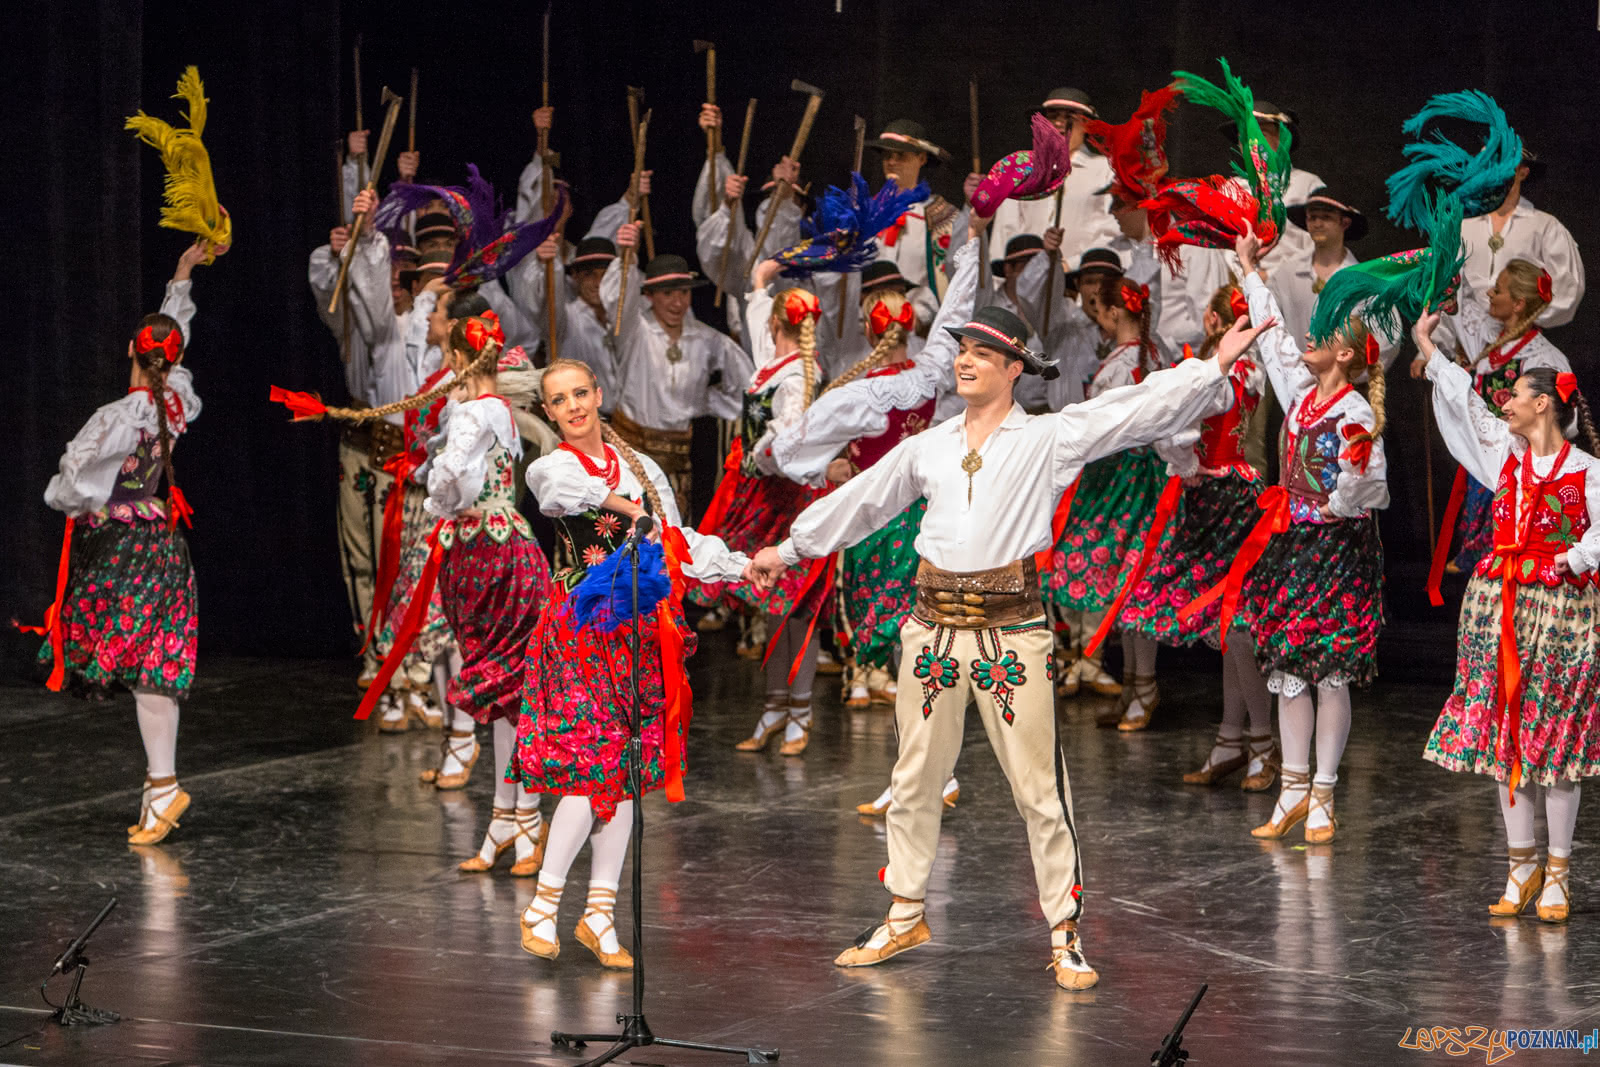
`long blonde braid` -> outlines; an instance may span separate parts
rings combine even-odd
[[[609,423],[601,422],[602,439],[614,448],[641,486],[652,513],[662,522],[666,522],[666,515],[658,491],[632,446],[617,433]],[[598,384],[592,368],[584,361],[560,356],[543,368],[540,377],[540,394],[545,395],[544,383],[550,374],[559,370],[576,370],[586,375],[593,386]]]
[[[445,379],[430,389],[391,403],[371,408],[328,407],[318,416],[359,423],[426,407],[458,386],[467,377],[492,373],[497,363],[501,345],[491,339],[469,365],[455,377]],[[463,320],[454,328],[450,340],[453,347],[458,345],[457,334],[468,320]],[[470,351],[463,334],[459,342],[459,349]]]
[[[823,394],[849,382],[887,363],[890,355],[907,343],[908,328],[897,320],[892,320],[884,333],[880,335],[870,353],[832,381],[822,390]],[[898,316],[909,303],[903,294],[891,291],[881,294],[871,294],[862,304],[861,312],[870,332],[870,312],[881,303],[891,316]],[[912,330],[916,324],[914,309],[912,315]]]
[[[1521,337],[1534,323],[1538,315],[1547,307],[1547,303],[1538,292],[1538,284],[1543,270],[1527,260],[1513,259],[1506,264],[1505,270],[1507,277],[1509,294],[1513,300],[1524,301],[1524,311],[1508,320],[1497,337],[1477,355],[1480,359],[1507,342]]]
[[[1357,356],[1346,373],[1348,380],[1354,385],[1362,367],[1368,372],[1365,387],[1366,398],[1373,412],[1374,422],[1370,431],[1352,438],[1351,443],[1376,440],[1384,431],[1386,424],[1386,376],[1381,359],[1375,359],[1370,364],[1366,364],[1366,350],[1372,335],[1368,325],[1358,316],[1352,316],[1346,326],[1339,334],[1339,338],[1349,344]]]
[[[819,373],[817,360],[816,323],[820,315],[820,303],[815,293],[796,287],[778,291],[773,298],[772,320],[784,334],[795,338],[797,350],[801,355],[804,378],[803,407],[809,407],[817,394],[816,387]],[[787,316],[787,305],[792,297],[803,301],[807,309],[798,324],[791,323]]]

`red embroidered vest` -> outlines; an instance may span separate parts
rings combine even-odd
[[[1246,426],[1259,402],[1259,397],[1245,389],[1245,373],[1238,373],[1245,360],[1239,360],[1235,365],[1229,380],[1236,400],[1228,410],[1205,420],[1196,450],[1200,466],[1214,470],[1230,468],[1242,474],[1253,471],[1244,456],[1243,443]]]
[[[855,439],[848,444],[847,455],[856,471],[868,469],[902,441],[928,428],[936,408],[936,398],[929,398],[926,402],[913,409],[898,409],[889,413],[886,431],[873,437]],[[914,366],[909,360],[873,371],[867,377],[882,377],[895,374]]]
[[[1507,565],[1517,569],[1517,581],[1555,587],[1564,581],[1582,587],[1595,583],[1594,574],[1560,576],[1555,572],[1554,557],[1578,541],[1589,528],[1585,495],[1585,472],[1581,469],[1538,484],[1531,505],[1531,517],[1525,503],[1522,528],[1518,527],[1516,497],[1522,491],[1519,474],[1521,459],[1513,454],[1503,466],[1492,505],[1495,539],[1494,551],[1479,561],[1475,573],[1484,577],[1499,577]]]

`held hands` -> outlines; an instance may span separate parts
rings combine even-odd
[[[620,249],[638,248],[639,242],[639,233],[641,226],[639,222],[621,224],[618,229],[615,236],[615,244]]]
[[[1247,326],[1247,318],[1241,315],[1223,336],[1218,346],[1216,358],[1219,369],[1225,375],[1234,363],[1255,341],[1259,334],[1277,324],[1276,318],[1270,318],[1255,327]]]
[[[370,131],[364,129],[351,132],[347,134],[347,156],[351,157],[365,155],[367,151],[368,139]]]
[[[378,196],[374,190],[364,189],[356,195],[353,204],[353,209],[356,214],[368,214],[375,210],[378,204]]]
[[[841,457],[830,461],[825,470],[825,476],[829,483],[836,485],[840,485],[850,480],[854,475],[854,467],[849,459]]]
[[[698,118],[698,124],[702,131],[722,127],[722,114],[719,106],[709,103],[702,103]]]
[[[770,589],[787,568],[780,557],[775,546],[769,546],[761,549],[751,560],[750,568],[754,576],[754,581],[758,589]]]
[[[397,157],[397,170],[399,178],[406,182],[414,182],[420,166],[420,152],[414,151],[401,151]]]

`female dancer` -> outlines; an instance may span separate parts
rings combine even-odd
[[[561,447],[531,464],[525,477],[544,514],[554,517],[573,567],[559,572],[528,647],[515,757],[511,773],[527,789],[559,795],[535,896],[521,916],[521,943],[528,952],[552,960],[560,954],[556,920],[568,872],[587,836],[593,849],[587,908],[574,933],[606,967],[627,968],[633,961],[616,936],[612,918],[633,816],[624,761],[634,700],[631,684],[631,629],[625,624],[611,631],[577,620],[570,591],[624,540],[633,521],[648,512],[666,525],[661,537],[673,569],[681,559],[681,575],[708,581],[737,581],[750,562],[717,539],[679,526],[678,505],[658,464],[630,448],[600,420],[601,392],[587,364],[560,358],[544,369],[542,387],[546,410],[564,440]],[[658,605],[654,619],[638,627],[641,733],[643,746],[642,789],[666,788],[669,799],[681,799],[689,705],[683,663],[696,647],[696,635],[682,617],[679,576],[672,574],[674,592]]]
[[[56,598],[43,627],[29,630],[47,635],[38,660],[52,669],[47,687],[105,700],[121,689],[132,690],[147,763],[139,819],[127,829],[129,844],[148,845],[163,841],[192,801],[178,783],[175,766],[180,707],[193,682],[198,624],[195,580],[187,543],[176,522],[188,522],[189,508],[174,479],[173,448],[201,408],[189,369],[183,366],[186,320],[193,316],[188,272],[211,251],[203,240],[185,251],[160,312],[143,317],[129,342],[130,380],[127,396],[99,408],[68,445],[45,492],[44,503],[68,516]],[[165,503],[156,496],[164,473],[169,488]]]
[[[1214,648],[1221,648],[1220,604],[1181,620],[1177,611],[1224,577],[1259,514],[1256,503],[1264,479],[1245,459],[1243,451],[1245,429],[1266,385],[1263,371],[1248,355],[1235,362],[1221,388],[1232,392],[1232,407],[1200,424],[1198,440],[1191,434],[1156,448],[1167,459],[1169,476],[1182,479],[1180,510],[1161,545],[1146,547],[1154,555],[1132,589],[1116,621],[1138,652],[1152,644],[1190,645],[1202,640]],[[1213,748],[1200,769],[1183,775],[1186,783],[1212,785],[1241,769],[1245,769],[1244,790],[1265,791],[1276,781],[1277,756],[1271,728],[1270,699],[1264,680],[1256,667],[1248,631],[1238,626],[1230,633],[1223,663],[1223,719]],[[1231,284],[1215,291],[1202,317],[1206,336],[1197,355],[1208,358],[1235,319],[1249,314],[1242,291]],[[1244,728],[1247,711],[1251,725],[1247,738]]]
[[[872,352],[832,382],[804,416],[774,437],[772,455],[784,476],[802,484],[843,483],[873,465],[896,444],[928,427],[941,385],[953,378],[952,365],[960,344],[943,327],[964,324],[971,318],[978,274],[979,231],[989,222],[973,214],[972,235],[949,259],[952,273],[940,311],[915,362],[908,358],[906,344],[916,325],[914,306],[900,292],[877,290],[861,302],[861,318]],[[844,590],[856,663],[863,668],[890,668],[898,675],[900,652],[899,630],[915,603],[918,556],[914,543],[926,505],[920,498],[882,529],[844,552]],[[875,800],[857,806],[861,815],[883,817],[892,795],[887,787]],[[953,808],[960,791],[953,775],[944,787],[944,805]]]
[[[479,853],[459,865],[464,872],[489,870],[503,851],[516,846],[512,875],[532,875],[539,869],[548,828],[542,825],[537,795],[519,786],[510,772],[521,705],[521,670],[539,608],[549,597],[550,577],[546,560],[526,520],[516,508],[514,468],[523,451],[511,404],[496,392],[496,374],[503,341],[497,321],[487,316],[457,321],[448,338],[449,364],[455,375],[444,420],[443,446],[428,462],[426,511],[439,521],[429,540],[437,566],[441,605],[460,649],[463,665],[450,681],[448,705],[492,726],[497,779],[492,817]],[[527,365],[518,348],[507,370]]]
[[[1248,623],[1259,669],[1268,675],[1267,688],[1278,695],[1283,759],[1281,789],[1270,821],[1251,831],[1257,838],[1281,838],[1304,819],[1306,841],[1323,844],[1334,838],[1333,790],[1351,722],[1350,685],[1367,685],[1376,674],[1374,652],[1382,621],[1383,550],[1372,510],[1389,505],[1383,442],[1385,381],[1376,340],[1361,319],[1352,316],[1334,338],[1303,350],[1280,324],[1264,331],[1256,342],[1265,371],[1286,413],[1280,460],[1281,484],[1262,494],[1265,516],[1252,534],[1277,530],[1239,587],[1225,595],[1220,627],[1225,642],[1232,623],[1226,598],[1236,596],[1240,618]],[[1260,241],[1251,235],[1236,242],[1251,321],[1281,320],[1276,300],[1258,272]],[[1353,388],[1364,366],[1368,378],[1366,398]],[[1317,776],[1311,780],[1310,755],[1314,738],[1317,751]],[[1204,596],[1183,609],[1191,616],[1204,607]]]
[[[815,396],[818,385],[816,327],[822,308],[815,293],[793,287],[771,294],[766,290],[781,268],[776,260],[765,260],[756,268],[752,290],[746,300],[747,335],[752,342],[757,370],[745,395],[738,455],[730,453],[728,468],[701,526],[706,533],[722,537],[733,550],[747,553],[786,537],[790,522],[818,493],[780,474],[770,448],[775,435],[798,421]],[[699,594],[711,599],[723,593],[765,613],[770,641],[766,663],[766,699],[752,735],[735,745],[741,751],[761,751],[777,733],[783,735],[779,751],[786,756],[798,756],[807,748],[812,725],[811,695],[817,667],[817,616],[833,590],[831,580],[822,567],[796,569],[765,596],[747,584],[724,591],[713,585]]]
[[[1419,319],[1413,333],[1434,388],[1440,431],[1453,456],[1482,484],[1497,484],[1493,508],[1494,546],[1469,580],[1461,611],[1456,685],[1425,747],[1424,758],[1451,770],[1489,774],[1496,780],[1507,837],[1510,870],[1503,894],[1489,909],[1492,915],[1517,916],[1537,897],[1537,916],[1545,922],[1565,922],[1569,915],[1568,871],[1583,778],[1600,773],[1600,591],[1594,578],[1600,556],[1600,447],[1588,406],[1572,374],[1547,367],[1524,368],[1500,404],[1500,418],[1474,388],[1473,377],[1446,358],[1432,340],[1437,314]],[[1535,786],[1544,786],[1548,847],[1544,868],[1538,865],[1534,838]],[[1572,447],[1578,437],[1589,451]]]
[[[1129,554],[1138,552],[1165,480],[1164,461],[1150,448],[1138,448],[1088,463],[1071,499],[1068,517],[1055,546],[1049,583],[1050,595],[1061,610],[1084,612],[1086,632],[1093,633],[1117,591],[1118,580]],[[1085,391],[1089,400],[1115,387],[1137,383],[1159,366],[1157,349],[1149,331],[1154,311],[1149,288],[1121,276],[1086,276],[1084,286],[1099,285],[1097,298],[1085,302],[1112,343]],[[1143,729],[1157,703],[1154,642],[1124,640],[1124,683],[1120,691],[1117,725],[1125,729]]]
[[[1458,314],[1443,319],[1436,342],[1448,355],[1459,346],[1461,362],[1472,370],[1475,389],[1494,415],[1500,416],[1518,375],[1532,368],[1545,367],[1560,373],[1572,370],[1566,357],[1534,324],[1553,296],[1553,282],[1548,272],[1525,260],[1513,259],[1500,272],[1484,301],[1465,301]],[[1464,479],[1464,502],[1458,523],[1461,545],[1453,564],[1455,570],[1471,570],[1493,546],[1494,525],[1491,513],[1492,490],[1466,475],[1464,465],[1458,478]],[[1412,363],[1412,377],[1422,377],[1427,362],[1420,354]],[[1451,531],[1442,532],[1440,553],[1447,552]]]

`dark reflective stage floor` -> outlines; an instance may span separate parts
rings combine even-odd
[[[737,755],[728,748],[751,724],[752,667],[731,657],[728,634],[707,640],[697,664],[690,800],[671,809],[652,798],[645,864],[650,1021],[660,1035],[779,1045],[785,1063],[1144,1064],[1199,982],[1211,983],[1186,1040],[1195,1064],[1425,1063],[1446,1057],[1397,1047],[1410,1026],[1600,1026],[1600,932],[1593,907],[1592,815],[1580,823],[1571,927],[1489,922],[1484,911],[1504,879],[1503,838],[1490,785],[1423,764],[1418,752],[1447,684],[1453,633],[1439,628],[1389,656],[1432,682],[1387,681],[1360,695],[1338,797],[1341,837],[1333,846],[1261,845],[1246,832],[1268,815],[1272,797],[1181,785],[1210,742],[1219,683],[1210,656],[1168,657],[1157,726],[1134,737],[1095,728],[1090,700],[1061,709],[1087,869],[1085,942],[1103,983],[1082,995],[1055,990],[1021,825],[974,716],[969,721],[960,806],[946,821],[928,909],[936,943],[875,970],[839,972],[829,959],[884,911],[882,831],[849,810],[884,785],[895,745],[888,712],[841,713],[830,681],[815,742],[804,759]],[[628,975],[604,972],[569,935],[581,909],[588,854],[580,857],[562,915],[563,957],[549,964],[520,951],[516,918],[533,881],[457,874],[454,863],[474,851],[489,810],[487,759],[466,794],[441,795],[415,781],[434,743],[430,734],[383,738],[348,720],[354,695],[344,663],[208,662],[186,712],[178,760],[195,805],[164,846],[130,850],[122,829],[135,816],[142,759],[130,702],[98,708],[30,689],[0,689],[0,1063],[394,1064],[573,1063],[546,1043],[552,1028],[608,1030],[630,994]],[[117,1026],[62,1031],[46,1024],[35,986],[57,953],[113,892],[122,904],[94,939],[85,1000],[125,1015]],[[737,1062],[652,1048],[623,1063]],[[1573,1062],[1575,1053],[1518,1052],[1517,1063]]]

